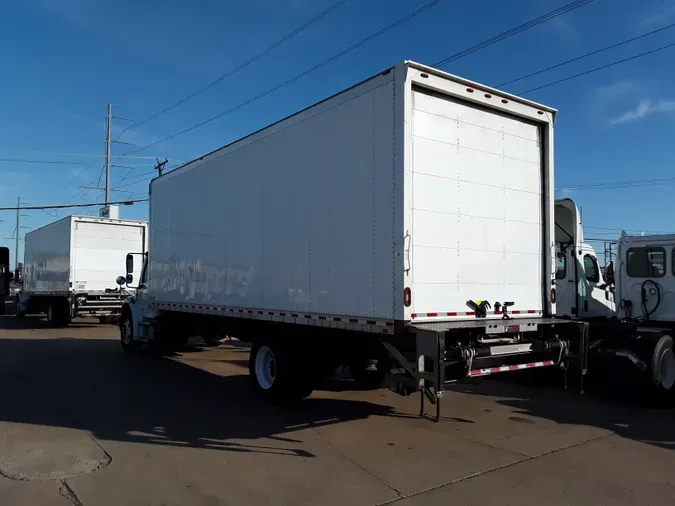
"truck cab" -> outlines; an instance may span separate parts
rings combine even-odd
[[[619,318],[649,320],[670,327],[675,323],[675,235],[628,236],[624,233],[617,242],[616,293],[618,304],[617,312]]]
[[[591,245],[583,242],[583,232],[580,215],[576,204],[570,199],[556,200],[555,210],[556,272],[555,276],[556,294],[556,315],[562,317],[585,319],[608,318],[615,316],[616,312],[612,281],[605,279],[595,251]]]

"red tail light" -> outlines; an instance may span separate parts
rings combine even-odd
[[[554,305],[555,304],[557,299],[556,290],[557,289],[553,288],[551,290],[551,301]]]
[[[404,290],[404,306],[406,307],[410,307],[411,303],[411,289],[407,286]]]

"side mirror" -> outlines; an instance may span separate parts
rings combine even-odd
[[[118,276],[116,279],[116,283],[120,286],[124,285],[126,283],[126,279],[125,276]]]
[[[609,262],[605,273],[605,277],[608,285],[614,285],[615,283],[615,273],[614,262]]]
[[[131,274],[134,270],[134,264],[133,255],[129,253],[126,257],[126,268],[127,280]]]
[[[125,280],[128,285],[132,284],[133,282],[133,274],[129,273],[128,275],[127,273]]]

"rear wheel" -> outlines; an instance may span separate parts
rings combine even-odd
[[[26,312],[21,310],[21,306],[19,297],[17,296],[15,300],[15,314],[17,318],[22,319],[26,316]]]
[[[652,379],[658,390],[664,392],[669,391],[673,391],[675,386],[675,355],[673,349],[674,342],[672,337],[668,335],[662,335],[656,344],[652,356],[651,366]]]
[[[67,326],[70,322],[69,304],[67,300],[54,299],[49,302],[47,313],[47,320],[53,327],[62,327]]]
[[[249,372],[254,388],[267,399],[271,401],[298,401],[310,396],[314,388],[315,378],[311,371],[303,370],[300,358],[294,349],[274,343],[254,344],[250,352],[249,365]]]
[[[134,353],[140,348],[141,344],[139,341],[135,341],[133,337],[133,323],[131,317],[128,313],[124,313],[119,322],[121,344],[124,351],[128,353]]]

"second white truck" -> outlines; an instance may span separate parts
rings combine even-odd
[[[120,313],[122,302],[126,295],[115,282],[115,278],[125,264],[126,255],[129,251],[142,252],[147,251],[147,222],[79,216],[69,216],[26,234],[24,257],[25,272],[22,289],[15,297],[16,315],[21,317],[28,313],[46,313],[49,323],[58,326],[68,325],[73,318],[86,316],[104,318]]]
[[[232,335],[251,342],[250,371],[255,387],[268,397],[303,398],[313,391],[317,378],[346,363],[356,379],[374,384],[386,377],[391,389],[406,395],[419,390],[437,406],[447,384],[468,377],[540,367],[585,367],[585,323],[555,320],[553,184],[554,109],[412,62],[404,62],[317,104],[151,181],[149,252],[139,280],[133,273],[142,260],[138,255],[129,255],[128,281],[139,288],[125,304],[120,328],[123,349],[133,351],[144,343],[182,342],[190,335]]]
[[[601,269],[594,249],[584,239],[580,213],[572,199],[557,200],[555,209],[557,262],[556,282],[558,295],[557,316],[590,322],[589,349],[593,364],[609,372],[617,372],[623,383],[646,386],[647,390],[664,398],[675,398],[675,360],[673,335],[675,335],[675,235],[623,235],[617,240],[616,259],[608,264],[606,269]]]

